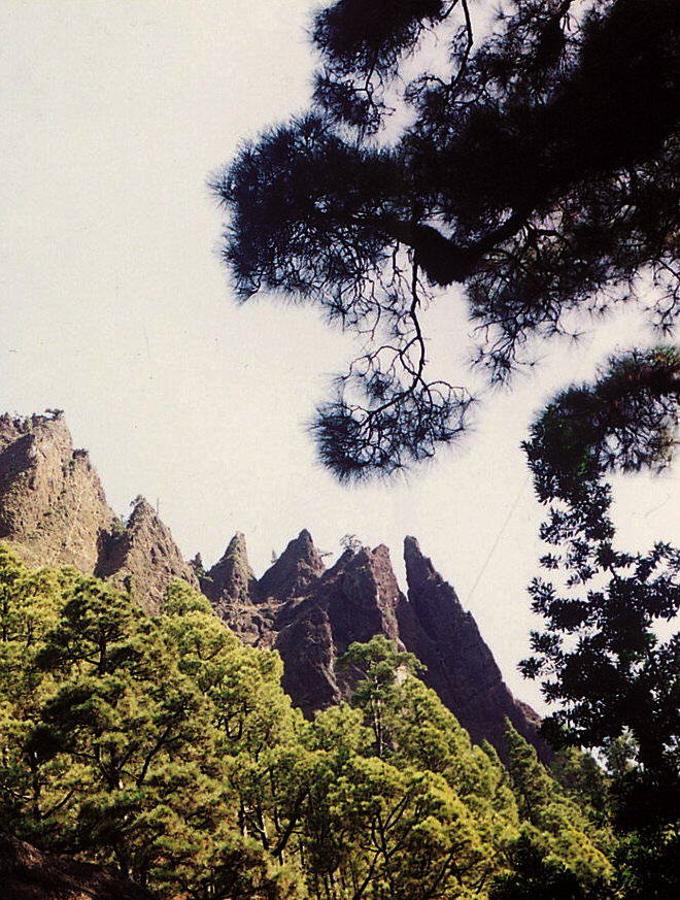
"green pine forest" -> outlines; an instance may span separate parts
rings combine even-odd
[[[37,846],[105,865],[140,884],[158,898],[479,898],[597,898],[630,889],[630,836],[621,838],[612,826],[609,804],[616,763],[602,765],[574,748],[557,756],[551,773],[522,738],[509,727],[507,767],[490,745],[476,746],[438,698],[416,676],[416,658],[395,649],[384,636],[351,647],[341,662],[357,672],[353,702],[328,709],[306,722],[280,687],[282,668],[278,653],[246,647],[215,615],[206,599],[182,582],[172,583],[163,613],[154,619],[143,614],[128,595],[70,568],[28,570],[9,549],[0,548],[0,734],[2,738],[0,801],[6,829]]]

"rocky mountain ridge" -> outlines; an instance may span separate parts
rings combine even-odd
[[[0,540],[12,545],[29,565],[71,564],[86,573],[111,579],[132,594],[147,613],[158,614],[171,579],[181,578],[204,593],[221,619],[249,644],[276,649],[284,661],[284,688],[307,715],[349,695],[348,675],[337,670],[335,662],[351,643],[383,634],[417,656],[426,667],[422,675],[476,741],[487,739],[502,752],[505,717],[547,757],[548,751],[537,736],[538,716],[513,697],[471,614],[464,611],[453,588],[438,573],[411,536],[404,543],[408,593],[401,592],[386,546],[350,548],[328,569],[307,530],[302,531],[258,580],[249,564],[245,536],[236,533],[221,559],[206,572],[199,558],[188,564],[152,506],[140,496],[133,501],[131,514],[125,523],[108,506],[100,480],[85,451],[75,449],[63,416],[58,412],[21,419],[0,415]]]
[[[302,532],[258,582],[251,570],[244,537],[238,534],[229,545],[230,572],[248,573],[247,586],[244,578],[220,578],[224,570],[224,558],[200,579],[202,590],[212,601],[218,615],[248,643],[278,650],[284,661],[284,688],[306,714],[347,697],[350,688],[346,673],[337,670],[335,663],[353,641],[365,642],[376,634],[383,634],[416,656],[426,667],[421,677],[454,713],[476,742],[486,739],[503,752],[505,717],[509,718],[516,729],[534,743],[545,758],[550,753],[537,736],[539,717],[530,707],[515,699],[505,684],[500,671],[471,614],[464,611],[453,588],[437,572],[412,536],[404,541],[408,594],[401,592],[386,546],[345,551],[333,566],[327,570],[307,531]]]
[[[0,539],[14,547],[29,565],[72,565],[85,573],[110,578],[122,587],[132,590],[144,610],[153,614],[159,611],[169,583],[174,578],[181,578],[198,588],[198,580],[192,567],[185,562],[168,529],[148,502],[142,496],[135,498],[127,523],[116,516],[108,504],[98,475],[90,462],[87,451],[74,448],[70,432],[60,411],[24,418],[0,415]]]

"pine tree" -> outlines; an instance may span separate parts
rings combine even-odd
[[[532,341],[574,332],[568,316],[575,310],[603,313],[621,299],[637,300],[658,327],[671,330],[680,310],[678,251],[680,8],[675,0],[605,0],[581,5],[571,0],[506,0],[490,23],[470,0],[335,0],[316,12],[310,34],[320,60],[310,110],[244,144],[213,187],[229,216],[223,255],[242,299],[264,289],[320,305],[332,320],[362,337],[366,348],[335,383],[337,390],[318,408],[314,430],[321,459],[340,479],[394,471],[431,455],[465,431],[471,399],[465,388],[429,375],[422,310],[432,302],[460,302],[462,291],[479,343],[477,360],[493,381],[505,381],[518,365],[533,363]]]

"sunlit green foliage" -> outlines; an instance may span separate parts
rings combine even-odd
[[[183,583],[172,584],[161,616],[147,618],[129,597],[103,582],[69,570],[29,572],[9,551],[0,548],[0,813],[5,828],[36,845],[109,865],[162,898],[361,899],[488,898],[493,885],[511,885],[521,841],[529,828],[533,845],[585,890],[607,871],[608,863],[589,834],[587,819],[574,817],[566,797],[556,805],[571,816],[566,836],[559,837],[549,807],[539,818],[525,810],[528,786],[507,772],[492,749],[475,747],[454,717],[412,673],[417,663],[381,637],[351,648],[345,661],[356,684],[351,704],[326,709],[311,722],[305,720],[279,686],[283,668],[278,654],[246,646],[215,617],[207,600]],[[534,757],[526,773],[551,797],[559,789]]]

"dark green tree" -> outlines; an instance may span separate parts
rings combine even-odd
[[[570,331],[565,315],[575,309],[600,312],[619,301],[643,299],[655,324],[670,329],[680,309],[677,196],[680,188],[680,7],[675,0],[504,0],[492,22],[484,5],[458,0],[336,0],[317,13],[310,34],[320,58],[312,104],[307,114],[265,131],[258,140],[246,144],[213,186],[229,215],[223,254],[241,298],[266,289],[320,305],[330,318],[366,338],[366,349],[338,381],[336,394],[319,407],[314,429],[322,460],[342,479],[393,470],[429,456],[464,430],[470,398],[465,389],[429,377],[420,312],[430,301],[462,285],[479,341],[479,360],[494,380],[505,380],[516,364],[531,360],[530,339]]]
[[[607,856],[611,849],[612,837],[608,830],[596,828],[574,800],[567,796],[561,787],[539,760],[534,748],[507,722],[506,735],[508,750],[508,769],[513,790],[517,800],[521,817],[528,827],[524,829],[524,835],[533,835],[535,840],[550,853],[552,859],[558,860],[575,874],[589,873],[591,883],[601,882],[612,872]]]
[[[373,741],[373,754],[380,756],[381,767],[371,760],[352,770],[351,789],[355,792],[356,810],[346,795],[342,810],[343,822],[367,807],[363,777],[387,779],[385,790],[394,790],[394,772],[431,773],[430,786],[446,793],[459,821],[454,827],[462,830],[459,853],[451,857],[452,874],[468,868],[473,877],[466,885],[485,884],[514,873],[516,845],[526,838],[540,851],[548,866],[563,874],[566,882],[582,891],[580,897],[606,884],[612,871],[608,858],[612,842],[610,831],[595,826],[575,802],[569,798],[538,759],[535,751],[512,728],[508,735],[510,758],[507,770],[492,749],[474,746],[451,712],[445,708],[437,696],[415,676],[410,654],[400,654],[386,638],[379,636],[364,644],[353,644],[343,659],[363,671],[352,692],[352,706],[363,713],[363,724],[381,738]],[[402,860],[397,885],[405,884],[412,861]],[[348,767],[341,769],[328,789],[335,797],[336,783],[347,779]],[[339,710],[332,712],[331,721],[348,721]],[[447,890],[462,889],[452,879]],[[360,734],[354,731],[356,746],[361,746]],[[428,895],[425,881],[417,887]],[[317,719],[321,724],[330,713],[324,713]],[[384,793],[382,789],[374,791],[384,799]]]
[[[602,750],[611,764],[613,813],[616,824],[626,836],[622,851],[624,879],[628,897],[662,897],[680,889],[680,715],[680,634],[671,630],[680,609],[680,550],[660,541],[648,553],[627,553],[618,547],[610,512],[612,492],[607,473],[666,465],[677,443],[678,411],[680,407],[680,353],[670,347],[616,357],[595,383],[572,388],[559,395],[533,425],[531,438],[525,446],[539,500],[550,509],[540,535],[552,548],[541,560],[551,579],[535,578],[530,588],[534,610],[544,618],[544,628],[531,634],[534,655],[520,665],[526,676],[540,679],[544,696],[558,708],[544,722],[545,733],[557,745],[569,744]]]
[[[509,852],[512,868],[510,872],[499,877],[495,882],[490,892],[490,900],[604,900],[613,896],[604,884],[584,885],[577,875],[563,863],[550,856],[548,849],[530,833],[524,832],[514,844]]]
[[[70,570],[30,572],[10,553],[0,546],[0,818],[5,829],[42,847],[116,866],[120,873],[151,889],[154,896],[208,900],[238,896],[276,900],[300,896],[298,872],[289,870],[273,851],[290,816],[289,783],[259,796],[259,809],[244,809],[231,771],[259,764],[267,774],[274,766],[262,752],[265,746],[285,774],[291,745],[305,755],[295,730],[302,717],[294,714],[280,686],[281,664],[277,656],[245,647],[214,615],[207,601],[183,583],[171,586],[163,617],[146,617],[130,598],[105,583]],[[274,839],[266,847],[245,826],[261,809]]]

